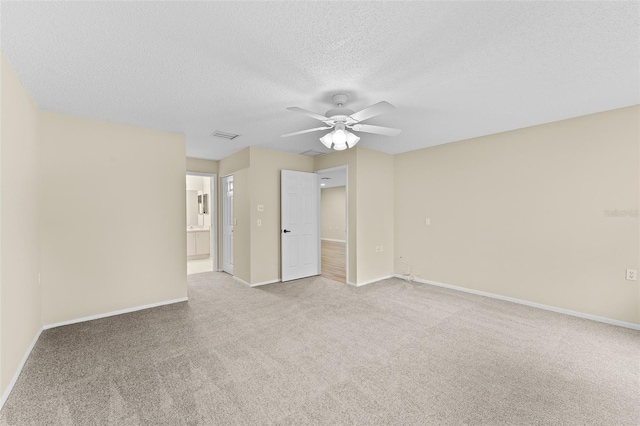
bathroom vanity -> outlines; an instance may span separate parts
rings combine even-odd
[[[198,228],[187,228],[187,260],[205,259],[210,257],[210,229]]]

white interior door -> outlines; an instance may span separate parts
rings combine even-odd
[[[233,227],[234,223],[233,212],[233,175],[222,178],[222,220],[223,224],[222,229],[223,238],[222,245],[222,270],[232,275],[233,275]]]
[[[318,208],[319,196],[318,174],[283,170],[281,174],[281,260],[282,282],[320,274],[320,267],[319,248],[320,244]]]

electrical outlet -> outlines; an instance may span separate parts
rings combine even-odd
[[[263,212],[264,210],[264,205],[257,205],[257,211],[259,212]]]
[[[633,269],[626,269],[626,280],[630,280],[635,281],[637,280],[637,270]]]

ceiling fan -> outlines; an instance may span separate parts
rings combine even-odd
[[[285,134],[280,137],[287,137],[316,131],[334,129],[319,139],[327,148],[337,150],[343,150],[351,148],[357,144],[361,138],[346,129],[358,132],[362,132],[378,134],[388,136],[395,136],[401,133],[401,129],[364,124],[361,122],[396,108],[386,101],[382,101],[357,112],[351,110],[343,107],[349,96],[343,93],[339,93],[332,96],[332,101],[336,104],[337,108],[327,111],[325,116],[297,107],[289,107],[288,110],[301,113],[323,122],[326,126]]]

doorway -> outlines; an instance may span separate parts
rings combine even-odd
[[[215,228],[216,218],[214,206],[215,202],[215,186],[216,176],[189,172],[186,176],[186,228],[187,250],[187,275],[213,271],[217,269],[216,242],[216,235]]]
[[[233,208],[233,175],[222,177],[222,270],[232,275],[233,275],[233,234],[235,222],[234,223]]]
[[[347,166],[318,171],[320,186],[321,260],[321,276],[343,283],[347,283],[347,251],[348,230],[347,195]]]

